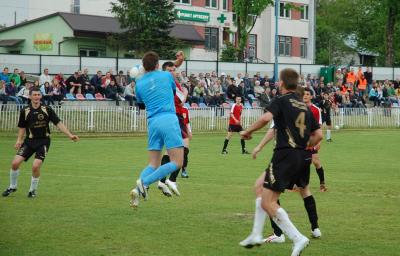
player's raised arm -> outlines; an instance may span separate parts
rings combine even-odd
[[[177,68],[181,66],[184,61],[185,56],[184,55],[183,51],[178,51],[176,54],[176,59],[174,63],[175,67],[177,67]]]

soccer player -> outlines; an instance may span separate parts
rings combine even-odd
[[[274,221],[278,226],[294,243],[291,256],[298,256],[309,243],[309,239],[300,233],[290,220],[288,215],[284,209],[280,207],[277,202],[281,193],[286,189],[291,189],[295,184],[299,187],[306,187],[307,166],[310,164],[309,154],[305,150],[307,146],[314,146],[320,142],[322,138],[322,132],[318,124],[313,117],[311,112],[302,100],[297,96],[295,92],[299,78],[298,73],[292,69],[283,69],[280,74],[280,83],[282,95],[275,98],[267,108],[267,112],[262,115],[257,121],[246,130],[241,132],[241,137],[248,140],[252,138],[252,133],[260,129],[273,119],[277,135],[276,145],[272,159],[266,171],[261,203],[262,207]]]
[[[79,140],[78,136],[74,135],[67,129],[53,110],[53,109],[48,106],[41,104],[42,95],[39,88],[34,87],[30,89],[30,97],[31,103],[20,111],[18,126],[19,130],[17,140],[15,145],[15,149],[18,150],[11,165],[10,176],[10,185],[2,194],[3,197],[7,197],[12,193],[17,191],[17,180],[20,171],[19,168],[23,161],[28,161],[31,156],[35,153],[35,158],[33,162],[32,169],[31,185],[27,197],[32,198],[36,197],[37,193],[36,194],[40,176],[40,169],[47,154],[50,146],[50,132],[49,123],[52,122],[62,132],[75,142]]]
[[[320,146],[318,143],[318,145],[310,149],[311,150],[312,158],[312,162],[316,169],[317,174],[319,178],[320,184],[320,191],[323,192],[327,191],[327,188],[325,184],[324,174],[324,170],[321,164],[320,158],[318,152]],[[304,90],[304,95],[303,100],[310,109],[313,114],[314,117],[320,125],[322,125],[321,112],[321,111],[318,107],[313,104],[312,103],[312,97],[313,97],[310,89],[306,88]],[[329,123],[330,121],[330,114],[329,116]]]
[[[176,67],[180,66],[184,59],[184,56],[182,52],[178,52],[177,59],[175,63],[171,62],[165,62],[162,66],[162,70],[170,72],[174,76],[176,88],[176,91],[174,96],[174,100],[176,115],[178,119],[181,130],[181,134],[184,141],[188,138],[188,131],[186,126],[184,122],[184,115],[183,117],[184,110],[183,106],[186,101],[187,95],[188,93],[186,89],[179,84],[175,76],[176,74]],[[168,179],[165,177],[160,180],[157,187],[161,190],[164,195],[169,197],[172,196],[171,190],[176,195],[180,196],[176,180],[180,170],[180,168],[172,173]],[[163,155],[161,162],[161,164],[165,164],[171,161],[167,153]],[[188,149],[185,145],[184,150],[184,159],[187,158],[187,154],[189,153]]]
[[[178,119],[175,112],[174,99],[174,93],[176,89],[174,78],[170,72],[158,71],[159,67],[159,57],[157,53],[150,51],[145,54],[142,61],[145,73],[137,82],[136,89],[136,93],[137,101],[145,104],[147,113],[148,133],[148,141],[149,163],[147,167],[143,169],[136,183],[136,187],[132,189],[130,193],[131,199],[130,205],[136,208],[139,204],[139,199],[140,195],[147,201],[147,188],[153,183],[181,168],[183,161],[183,142]],[[165,145],[171,161],[160,166],[161,158],[161,151]]]
[[[184,119],[184,123],[187,129],[188,133],[188,134],[187,138],[184,138],[184,146],[185,144],[184,151],[184,158],[181,175],[182,178],[189,178],[189,176],[187,172],[188,159],[189,149],[190,140],[192,139],[192,132],[190,122],[189,110],[185,107],[183,107],[183,112],[182,114]]]
[[[270,219],[274,233],[265,239],[262,238],[262,233],[265,221],[266,215],[260,204],[263,184],[265,177],[265,171],[256,181],[255,186],[256,202],[256,206],[253,226],[252,233],[244,240],[238,244],[246,248],[251,248],[256,245],[259,245],[265,242],[268,243],[285,243],[285,238],[281,229]],[[308,185],[304,189],[300,187],[299,191],[304,201],[304,205],[308,215],[311,226],[311,235],[315,238],[320,238],[322,234],[319,228],[318,219],[315,200],[312,195]],[[257,154],[262,151],[265,145],[269,143],[274,138],[276,133],[274,127],[273,120],[270,128],[260,142],[254,149],[252,153],[253,159],[256,159]],[[310,92],[311,91],[298,86],[296,91],[306,104],[310,101],[312,97]],[[309,175],[307,175],[306,184],[309,182]],[[307,172],[309,173],[309,166],[308,164]],[[319,112],[319,108],[314,109]],[[320,119],[319,114],[316,119]],[[314,111],[312,111],[314,116],[315,117]],[[309,152],[312,153],[311,149]]]
[[[331,109],[332,103],[329,99],[329,94],[327,93],[323,93],[323,98],[321,102],[320,103],[320,107],[322,111],[322,123],[325,123],[327,127],[326,134],[326,141],[328,142],[332,142],[331,135],[331,131],[332,127],[331,118],[330,113],[331,115]]]
[[[241,96],[236,96],[235,99],[235,104],[231,106],[233,107],[231,109],[229,123],[228,132],[224,142],[223,148],[221,153],[224,154],[228,154],[227,148],[229,141],[233,135],[233,132],[240,133],[243,129],[241,125],[241,116],[243,108],[243,106],[241,102],[242,100]],[[249,154],[245,147],[245,140],[241,139],[242,154]]]

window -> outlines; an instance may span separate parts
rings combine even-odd
[[[105,54],[105,50],[100,49],[96,49],[80,48],[79,51],[79,56],[86,57],[95,57],[104,56]]]
[[[205,7],[216,8],[217,8],[217,0],[206,0]]]
[[[290,14],[290,8],[285,8],[287,4],[287,3],[282,2],[281,1],[279,10],[280,14],[280,17],[286,18],[290,18],[291,17]]]
[[[190,4],[190,0],[174,0],[175,3],[186,4]]]
[[[283,36],[279,36],[279,56],[291,56],[292,40],[292,38],[291,37]]]
[[[249,36],[248,53],[248,58],[251,59],[257,58],[257,35],[253,34],[250,34]]]
[[[305,38],[301,38],[300,43],[300,56],[303,58],[307,58],[307,39]]]
[[[205,48],[208,50],[217,51],[219,42],[218,33],[219,35],[219,30],[218,28],[214,28],[206,27],[205,30]]]
[[[301,19],[306,20],[310,19],[309,18],[309,7],[308,5],[304,5],[303,7],[302,5],[301,12]]]
[[[228,8],[228,0],[222,0],[223,10],[227,10]]]
[[[80,0],[73,0],[72,13],[79,14],[80,14]]]

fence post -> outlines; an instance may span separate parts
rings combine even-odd
[[[397,126],[400,127],[400,108],[396,108],[397,114]]]
[[[88,129],[89,131],[93,131],[94,125],[94,107],[93,105],[89,108],[88,109]]]
[[[79,55],[79,70],[82,70],[82,57],[83,56]]]
[[[132,107],[133,115],[133,125],[134,131],[137,131],[138,126],[137,123],[137,109],[135,106],[133,109]]]
[[[38,74],[41,75],[42,71],[42,55],[39,55],[39,70]]]
[[[372,126],[372,119],[373,111],[372,113],[371,109],[366,110],[368,111],[368,127],[371,128]]]
[[[213,107],[209,108],[210,112],[209,110],[211,117],[211,127],[210,125],[211,130],[214,130],[215,126],[215,116],[217,113],[217,109],[216,107]]]
[[[186,60],[185,63],[185,72],[188,77],[188,61],[190,60]]]
[[[343,128],[344,126],[344,108],[340,108],[340,123],[339,124],[340,128]]]

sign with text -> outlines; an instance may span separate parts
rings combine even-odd
[[[53,49],[53,45],[52,34],[50,33],[36,33],[34,36],[34,42],[33,40],[34,49],[37,51],[50,51]]]
[[[210,14],[205,12],[187,11],[189,10],[176,9],[175,11],[176,17],[177,19],[184,20],[199,22],[209,22],[210,18]]]

